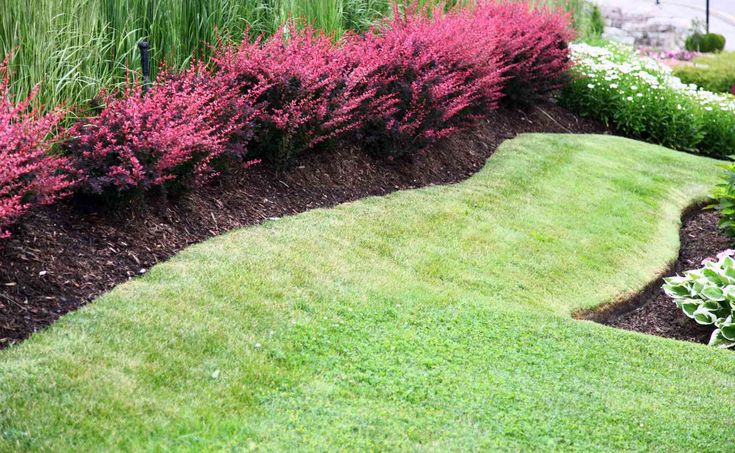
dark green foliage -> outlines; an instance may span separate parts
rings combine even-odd
[[[602,35],[604,31],[604,20],[600,9],[597,5],[593,5],[592,9],[590,21],[590,32],[592,36],[596,36],[598,37]]]
[[[684,82],[689,84],[693,83],[702,88],[713,92],[732,93],[735,86],[735,53],[731,52],[724,52],[711,55],[706,55],[695,58],[692,65],[681,66],[674,68],[674,74]]]
[[[705,53],[721,52],[724,48],[726,40],[724,36],[719,34],[711,33],[704,34],[697,32],[687,38],[685,44],[686,49],[690,51],[697,51]]]
[[[727,236],[731,237],[735,237],[735,161],[723,166],[726,171],[722,177],[722,181],[715,188],[712,194],[715,203],[711,207],[719,211],[720,217],[720,227]]]

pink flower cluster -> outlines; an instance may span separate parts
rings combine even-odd
[[[666,51],[658,49],[646,47],[637,49],[639,54],[645,56],[661,61],[691,62],[696,57],[702,55],[700,52],[684,50],[684,49]]]
[[[7,69],[8,58],[0,64],[0,238],[8,237],[9,233],[6,229],[31,207],[35,205],[52,203],[68,194],[72,184],[69,174],[70,167],[67,158],[50,154],[53,142],[49,138],[63,115],[58,110],[46,115],[39,114],[33,103],[33,95],[19,103],[11,103],[9,91],[9,73]]]
[[[392,158],[428,149],[434,142],[471,126],[496,108],[501,100],[524,104],[560,85],[569,66],[567,43],[572,37],[567,16],[545,10],[532,10],[527,4],[480,0],[474,8],[445,11],[395,7],[393,16],[364,35],[348,34],[336,42],[306,26],[298,27],[291,23],[270,39],[245,37],[240,45],[216,47],[211,66],[198,63],[182,73],[164,73],[145,96],[140,85],[132,84],[117,96],[104,95],[104,106],[97,116],[78,122],[60,135],[62,157],[49,154],[48,136],[61,117],[58,111],[44,117],[28,111],[30,100],[15,106],[7,101],[7,76],[0,89],[0,232],[33,203],[48,203],[68,193],[74,178],[77,191],[114,196],[157,189],[168,189],[198,185],[234,164],[245,165],[257,157],[281,165],[312,148],[338,144],[360,147],[366,151]]]

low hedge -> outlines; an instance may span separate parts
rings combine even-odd
[[[685,48],[690,51],[696,51],[705,53],[720,52],[724,49],[726,39],[723,35],[714,33],[708,33],[704,34],[700,33],[695,33],[688,37],[685,42]]]
[[[652,59],[638,55],[631,48],[611,43],[603,47],[596,47],[585,44],[574,44],[572,50],[572,57],[575,63],[571,82],[561,92],[560,103],[583,116],[594,118],[613,126],[626,135],[679,150],[722,158],[726,158],[735,153],[735,97],[728,94],[717,94],[682,83],[680,79],[672,76],[667,68]]]
[[[307,26],[291,26],[267,40],[245,37],[239,45],[216,48],[212,65],[198,63],[182,73],[167,73],[144,95],[135,83],[113,96],[103,93],[104,104],[96,117],[85,119],[59,134],[61,156],[50,157],[51,133],[58,122],[58,113],[47,117],[25,113],[28,103],[15,105],[2,96],[4,118],[0,115],[0,169],[9,168],[9,172],[0,171],[0,232],[35,203],[51,202],[73,190],[96,196],[140,199],[150,190],[177,190],[207,181],[234,165],[248,165],[254,157],[285,165],[295,156],[326,145],[348,145],[391,158],[426,150],[436,141],[470,127],[496,107],[503,96],[515,103],[527,102],[560,86],[570,66],[568,43],[573,38],[568,15],[530,7],[527,3],[499,3],[487,0],[469,9],[427,11],[405,5],[377,28],[364,35],[348,34],[336,43]]]
[[[674,68],[673,73],[685,83],[692,83],[708,91],[723,93],[735,93],[735,52],[724,52],[719,54],[709,55],[704,55],[697,57],[693,60],[693,65],[684,65]]]

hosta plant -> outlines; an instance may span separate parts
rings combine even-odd
[[[665,278],[664,291],[688,317],[702,325],[712,325],[716,328],[710,338],[709,345],[724,348],[730,348],[735,346],[735,322],[732,317],[735,309],[735,260],[732,256],[735,251],[729,250],[718,255],[718,261],[706,260],[703,268],[685,272],[683,276],[677,276]]]

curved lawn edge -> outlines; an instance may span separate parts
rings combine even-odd
[[[704,195],[716,178],[717,162],[615,137],[530,134],[504,143],[482,171],[463,183],[406,191],[313,211],[239,230],[191,247],[143,277],[123,285],[18,346],[0,352],[0,449],[53,450],[185,450],[255,448],[270,450],[380,449],[667,450],[716,449],[732,432],[728,407],[712,403],[710,395],[735,391],[735,360],[729,352],[617,330],[569,317],[575,309],[597,305],[628,288],[641,288],[676,250],[679,215],[685,206]]]
[[[62,315],[83,305],[156,264],[168,259],[190,244],[201,242],[226,231],[260,223],[266,219],[291,215],[319,207],[327,207],[372,195],[381,195],[399,190],[460,181],[480,170],[502,141],[524,132],[565,132],[586,133],[607,131],[600,125],[577,117],[553,104],[544,103],[529,111],[502,108],[468,133],[446,139],[429,151],[404,159],[389,161],[347,147],[300,156],[288,172],[263,163],[187,193],[183,198],[150,200],[142,210],[133,206],[92,216],[81,212],[74,201],[52,206],[23,219],[22,226],[9,238],[0,241],[0,283],[13,283],[0,287],[0,348],[22,340],[55,321]],[[29,250],[44,250],[30,255]]]
[[[648,303],[653,294],[659,291],[661,287],[661,280],[674,274],[680,248],[676,246],[676,255],[670,259],[661,271],[644,286],[639,289],[633,288],[623,292],[611,300],[590,308],[578,309],[572,313],[572,317],[578,320],[592,321],[603,324],[607,324],[621,316],[640,308]],[[708,204],[706,196],[696,199],[681,211],[677,232],[681,232],[681,226],[687,218],[702,210]],[[679,242],[681,244],[681,235]]]

